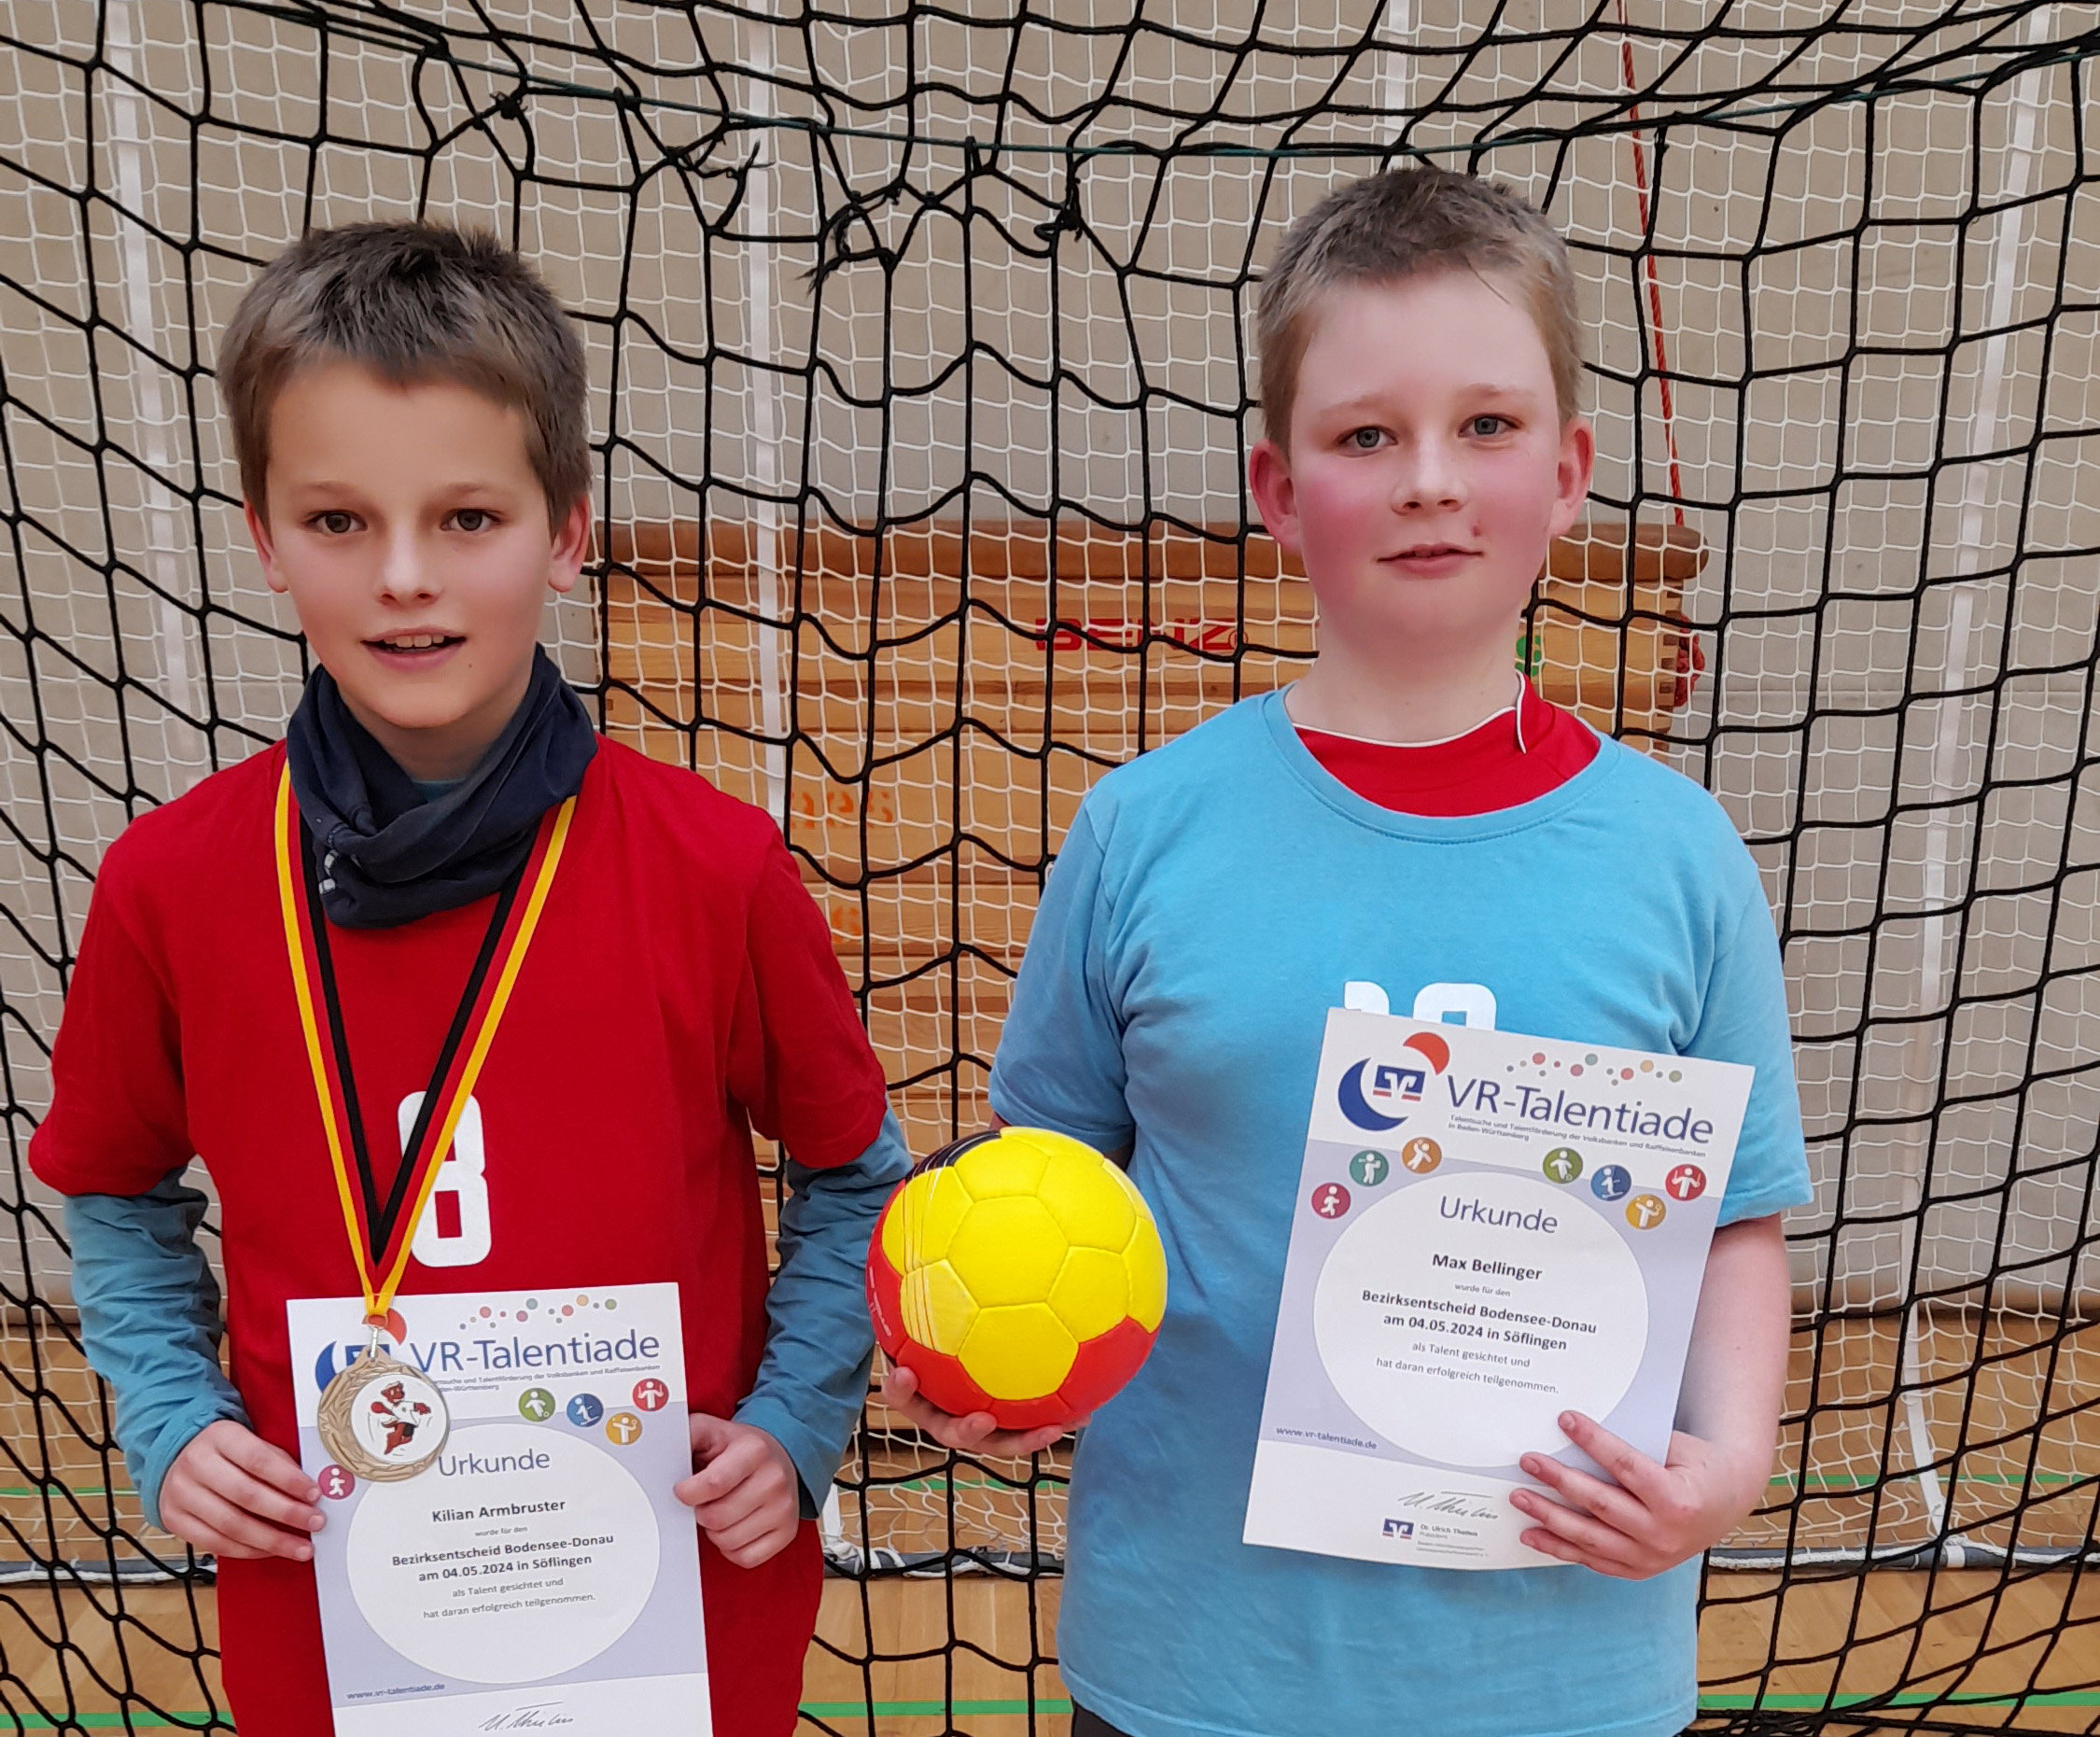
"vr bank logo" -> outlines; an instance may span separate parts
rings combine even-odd
[[[316,1390],[325,1390],[340,1369],[346,1369],[364,1353],[366,1347],[362,1342],[344,1342],[325,1345],[316,1360],[314,1374]]]
[[[366,1342],[345,1340],[326,1344],[317,1355],[314,1370],[316,1391],[325,1391],[337,1373],[347,1368],[363,1355],[368,1348]],[[431,1348],[418,1348],[398,1338],[387,1350],[427,1374],[434,1364],[445,1369],[457,1369],[462,1366],[457,1344],[442,1342]]]
[[[1366,1058],[1346,1069],[1337,1085],[1337,1102],[1345,1117],[1357,1128],[1375,1132],[1390,1130],[1406,1120],[1406,1113],[1387,1114],[1392,1105],[1420,1102],[1429,1074],[1422,1066],[1407,1063],[1376,1063]],[[1441,1075],[1449,1061],[1449,1045],[1432,1033],[1416,1033],[1406,1040],[1404,1046],[1416,1052],[1430,1070]]]

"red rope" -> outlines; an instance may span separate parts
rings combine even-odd
[[[1685,523],[1679,459],[1674,439],[1673,393],[1668,370],[1659,275],[1651,244],[1644,258],[1648,293],[1650,325],[1654,343],[1671,492],[1675,502],[1673,518],[1679,526]],[[1645,242],[1650,242],[1650,206],[1645,149],[1639,132],[1630,133],[1641,231]],[[1621,70],[1626,90],[1631,96],[1638,89],[1631,40],[1622,31],[1627,21],[1624,0],[1617,0],[1617,10],[1621,27]],[[1637,123],[1641,117],[1637,102],[1629,110]]]

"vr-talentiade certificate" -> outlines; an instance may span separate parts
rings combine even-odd
[[[1551,1565],[1518,1539],[1532,1523],[1508,1501],[1527,1450],[1597,1470],[1559,1431],[1559,1414],[1579,1409],[1658,1460],[1667,1449],[1703,1269],[1754,1074],[1751,1068],[1337,1010],[1328,1019],[1296,1203],[1244,1533],[1248,1544],[1449,1569]]]
[[[396,1482],[364,1480],[333,1463],[315,1428],[321,1389],[367,1342],[360,1298],[294,1300],[287,1305],[302,1465],[321,1488],[328,1524],[315,1538],[316,1576],[334,1726],[341,1737],[463,1737],[467,1733],[558,1729],[571,1737],[627,1737],[637,1731],[704,1737],[711,1730],[695,1523],[671,1488],[692,1471],[677,1286],[667,1284],[398,1296],[394,1311],[404,1334],[384,1349],[440,1391],[452,1421],[442,1447],[422,1471]],[[358,1438],[379,1459],[408,1450],[440,1411],[411,1378],[359,1396]]]

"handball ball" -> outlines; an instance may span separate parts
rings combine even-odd
[[[1133,1376],[1150,1349],[1164,1311],[1167,1266],[1150,1210],[1124,1172],[1089,1146],[1048,1130],[1011,1127],[952,1143],[926,1160],[892,1195],[871,1240],[866,1267],[868,1298],[878,1341],[891,1364],[914,1370],[924,1398],[951,1415],[989,1412],[1004,1429],[1029,1429],[1069,1422],[1105,1402]]]

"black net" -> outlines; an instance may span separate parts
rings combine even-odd
[[[2092,730],[2100,515],[2100,200],[2093,6],[1943,0],[1832,6],[1722,0],[1391,0],[778,8],[539,0],[417,7],[175,0],[10,0],[0,26],[0,1025],[9,1156],[0,1521],[0,1702],[22,1730],[221,1724],[208,1571],[142,1523],[77,1346],[55,1211],[22,1164],[96,862],[127,819],[277,736],[304,671],[301,644],[248,554],[212,371],[217,335],[258,264],[309,225],[411,214],[495,228],[540,263],[587,337],[604,536],[586,592],[557,611],[558,655],[613,732],[772,809],[801,857],[919,1152],[982,1121],[986,1072],[1044,868],[1099,773],[1303,666],[1314,631],[1305,585],[1246,521],[1252,291],[1281,225],[1347,177],[1413,154],[1491,172],[1543,203],[1575,245],[1602,458],[1589,523],[1556,550],[1519,652],[1547,694],[1708,784],[1751,840],[1784,933],[1818,1201],[1791,1220],[1799,1318],[1784,1450],[1765,1506],[1709,1564],[1701,1675],[1715,1728],[2094,1729],[2100,1692],[2086,1564],[2100,1464],[2093,1181],[2100,1102],[2100,795]],[[807,1681],[810,1730],[1043,1730],[1066,1708],[1053,1657],[1065,1464],[954,1462],[872,1408],[825,1521],[833,1573]]]

